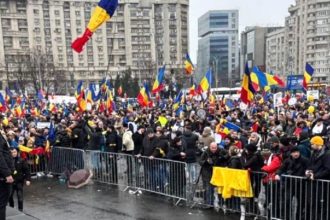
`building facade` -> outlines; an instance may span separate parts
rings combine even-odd
[[[271,72],[278,75],[286,75],[286,49],[285,51],[286,45],[285,34],[286,29],[285,28],[281,28],[267,34],[266,37],[266,45],[265,52],[266,50],[265,59],[265,71],[269,73]]]
[[[260,27],[256,26],[254,27],[247,27],[245,31],[241,33],[241,65],[240,63],[241,76],[243,75],[244,71],[245,64],[248,63],[248,65],[251,69],[254,66],[258,66],[260,70],[265,71],[266,69],[266,35],[270,32],[280,29],[280,27]]]
[[[98,82],[105,76],[115,77],[129,71],[131,76],[141,81],[154,78],[159,67],[166,64],[168,71],[182,75],[184,58],[188,50],[188,18],[189,0],[122,0],[110,21],[103,25],[94,33],[92,38],[86,45],[82,53],[78,54],[71,49],[71,42],[83,33],[91,16],[92,11],[99,1],[97,0],[0,0],[0,68],[3,73],[7,73],[11,71],[16,71],[15,66],[18,62],[17,56],[31,55],[37,52],[43,56],[43,60],[53,63],[54,68],[65,72],[65,76],[72,86],[79,80]]]
[[[285,35],[286,43],[286,73],[303,74],[306,62],[310,63],[315,69],[312,81],[317,82],[330,82],[330,1],[324,0],[311,0],[307,1],[303,0],[296,0],[295,5],[291,5],[289,8],[290,15],[286,18],[286,31]]]
[[[238,10],[216,10],[212,11],[209,11],[198,19],[198,34],[199,38],[198,45],[198,73],[201,78],[209,68],[213,69],[213,87],[224,87],[233,86],[239,77],[239,73],[238,69],[239,65],[239,53],[238,30],[239,15]]]

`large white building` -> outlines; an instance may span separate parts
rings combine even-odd
[[[286,63],[286,54],[285,47],[286,49],[285,40],[285,28],[281,28],[279,29],[274,30],[276,31],[271,32],[266,35],[266,47],[265,52],[266,50],[265,63],[266,67],[265,71],[269,73],[269,72],[273,72],[274,74],[281,75],[285,75],[286,69],[285,65]]]
[[[313,77],[313,82],[330,82],[330,0],[296,0],[295,5],[290,5],[289,10],[290,15],[286,19],[284,37],[285,44],[283,48],[272,49],[271,45],[268,49],[267,54],[271,57],[267,57],[268,60],[271,60],[275,62],[268,63],[267,69],[284,69],[284,74],[303,74],[305,69],[306,62],[310,63],[315,69]],[[283,32],[281,31],[278,33],[270,34],[268,40],[269,44],[278,37],[283,39]],[[273,58],[275,53],[279,52],[283,56],[283,50],[284,52],[284,66],[283,63],[283,58],[275,60]]]
[[[97,4],[99,0],[0,0],[0,67],[1,73],[0,80],[7,82],[6,72],[15,71],[14,67],[17,62],[17,55],[25,55],[37,51],[46,56],[49,61],[53,62],[56,69],[64,70],[67,79],[73,86],[77,80],[98,81],[105,76],[114,77],[127,71],[131,71],[132,77],[136,77],[141,80],[154,78],[157,68],[165,64],[170,72],[182,74],[183,60],[188,50],[188,14],[189,0],[121,0],[116,12],[110,21],[100,27],[93,36],[81,54],[74,52],[71,48],[72,41],[83,33],[91,16],[92,10]]]
[[[218,87],[233,86],[239,78],[239,45],[238,34],[239,14],[238,10],[211,10],[198,19],[198,34],[199,38],[198,45],[198,71],[200,76],[204,75],[209,68],[213,69],[213,86]]]

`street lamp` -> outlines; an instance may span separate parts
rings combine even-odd
[[[215,77],[215,87],[218,88],[218,74],[219,76],[218,71],[218,66],[219,56],[215,55],[214,57],[213,55],[213,62]]]

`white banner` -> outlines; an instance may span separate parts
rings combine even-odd
[[[319,98],[319,90],[309,90],[309,92],[308,90],[306,94],[307,96],[307,100],[309,97],[313,97],[314,100],[318,100]]]
[[[279,93],[274,94],[274,107],[278,107],[283,106],[282,99],[282,92],[277,92]]]
[[[50,128],[50,122],[38,122],[37,125],[37,129]]]

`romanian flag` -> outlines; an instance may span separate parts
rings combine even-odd
[[[182,102],[183,97],[183,93],[181,89],[180,91],[177,95],[174,101],[173,106],[172,105],[173,110],[177,110]]]
[[[310,64],[306,63],[304,75],[303,86],[306,91],[308,83],[311,81],[312,76],[314,72],[314,69]]]
[[[194,70],[194,66],[192,62],[188,53],[187,52],[186,57],[184,63],[185,68],[185,72],[187,75],[191,75],[192,74]]]
[[[189,89],[189,95],[194,96],[197,94],[196,91],[196,84],[194,83]]]
[[[234,106],[233,100],[229,99],[230,98],[225,98],[224,103],[226,110],[229,111],[233,109],[234,109],[235,105]]]
[[[6,110],[6,101],[4,99],[2,94],[0,92],[0,112],[5,112]]]
[[[148,86],[145,83],[144,86],[141,88],[139,93],[137,97],[137,100],[140,105],[140,106],[145,107],[149,106],[153,103],[151,101],[150,103],[150,98]]]
[[[156,79],[153,85],[152,92],[154,94],[162,90],[164,86],[163,83],[163,81],[165,73],[165,65],[161,68],[160,68]]]
[[[224,125],[224,127],[228,129],[229,130],[233,130],[238,132],[241,128],[235,124],[230,122],[225,122]]]
[[[247,104],[251,102],[252,101],[254,97],[254,93],[256,92],[252,84],[252,82],[250,78],[250,71],[248,67],[248,65],[246,62],[245,68],[245,72],[243,76],[243,79],[241,93],[240,99],[241,99],[243,103]]]
[[[22,117],[23,115],[22,109],[20,105],[17,105],[15,109],[15,113],[16,117]]]
[[[83,89],[80,94],[77,98],[77,103],[79,111],[79,112],[83,112],[86,111],[87,107],[87,103],[85,99],[85,95]]]
[[[252,85],[255,91],[259,91],[259,87],[260,87],[266,91],[269,91],[271,86],[276,86],[285,87],[285,83],[278,77],[274,75],[260,71],[258,67],[254,67],[250,75],[250,80],[251,78]]]
[[[79,37],[73,42],[71,46],[75,51],[79,53],[82,52],[83,47],[92,36],[93,34],[101,25],[112,17],[118,5],[118,0],[101,0],[96,7],[92,14],[87,27],[83,35],[84,36]]]
[[[204,92],[209,91],[207,90],[211,87],[212,81],[212,71],[209,69],[205,76],[202,79],[197,89],[197,93],[200,94],[202,94]]]
[[[83,83],[83,82],[81,79],[78,83],[77,88],[75,94],[75,95],[77,99],[79,95],[80,95],[83,88],[82,89]]]

